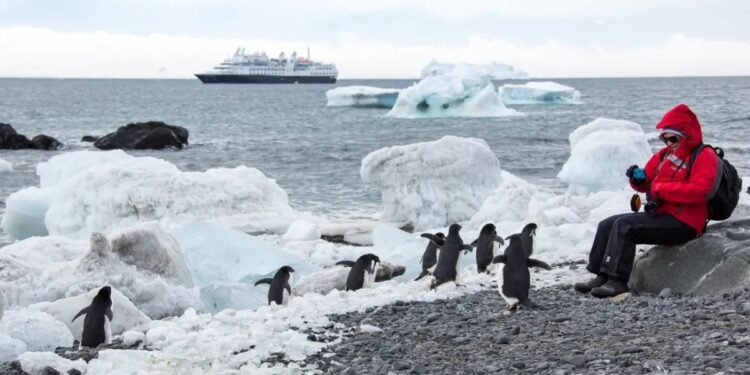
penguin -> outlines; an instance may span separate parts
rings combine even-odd
[[[436,244],[442,243],[438,257],[438,260],[433,273],[433,278],[430,288],[431,290],[446,282],[453,281],[460,285],[458,278],[459,274],[459,261],[460,253],[463,249],[466,252],[474,250],[471,246],[463,243],[459,233],[461,225],[453,223],[449,228],[448,236],[443,240],[434,235],[428,234],[423,234],[422,236],[429,239]]]
[[[111,322],[113,318],[111,292],[111,286],[104,286],[99,290],[97,294],[93,299],[90,305],[79,311],[73,318],[71,322],[75,321],[78,317],[85,314],[80,347],[89,347],[93,348],[103,343],[107,344],[111,343]]]
[[[374,283],[377,275],[378,264],[380,263],[379,257],[373,254],[368,253],[359,257],[356,262],[346,261],[342,261],[335,263],[338,265],[351,266],[346,283],[345,291],[355,291],[368,286]]]
[[[495,256],[499,255],[499,246],[495,244],[504,245],[504,240],[497,235],[495,224],[489,223],[482,228],[478,238],[471,243],[471,246],[476,248],[476,263],[478,272],[489,272],[488,266],[490,266]]]
[[[273,301],[278,305],[287,305],[291,298],[292,290],[290,284],[292,283],[293,277],[292,273],[295,272],[293,268],[285,265],[280,268],[275,274],[273,278],[266,278],[256,281],[255,286],[262,284],[271,284],[268,293],[268,304],[271,305]]]
[[[536,224],[528,224],[521,233],[513,234],[507,238],[510,242],[503,255],[498,255],[493,259],[493,263],[504,263],[505,265],[501,273],[498,273],[498,290],[500,294],[507,303],[509,311],[515,310],[520,306],[531,307],[532,305],[528,297],[530,286],[530,278],[529,267],[537,267],[549,270],[552,269],[547,263],[528,257],[534,250],[526,246],[532,246],[536,228]],[[525,241],[523,237],[528,237]]]
[[[437,232],[434,236],[439,240],[439,244],[431,240],[428,244],[426,248],[420,261],[422,268],[422,272],[414,281],[420,280],[420,279],[429,274],[432,274],[437,263],[437,252],[439,247],[443,245],[445,239],[445,235],[441,232]],[[421,235],[421,237],[428,238],[429,234],[426,233]]]

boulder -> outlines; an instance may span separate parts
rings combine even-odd
[[[95,141],[94,146],[102,150],[119,149],[131,150],[134,149],[181,149],[188,144],[188,133],[187,129],[177,126],[169,125],[159,121],[153,121],[142,123],[132,123],[118,129],[113,133],[108,134]]]
[[[93,143],[98,141],[99,139],[99,137],[97,137],[89,135],[86,135],[81,138],[81,142],[88,142]]]
[[[31,143],[35,149],[44,150],[57,150],[63,147],[63,144],[55,138],[42,134],[32,137]]]
[[[693,295],[716,295],[743,288],[750,287],[750,217],[745,219],[731,220],[709,226],[707,231],[699,238],[679,246],[655,246],[636,259],[629,284],[633,291],[657,294],[668,287],[673,293]]]
[[[25,149],[33,148],[31,141],[25,136],[16,132],[16,131],[10,124],[0,123],[0,149],[8,149],[12,150]]]
[[[51,150],[57,150],[63,147],[63,144],[54,138],[43,134],[35,136],[31,141],[24,135],[18,133],[10,124],[0,123],[0,149],[9,149],[13,150],[26,149]]]

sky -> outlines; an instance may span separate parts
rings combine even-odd
[[[265,51],[270,55],[295,51],[304,55],[309,46],[313,60],[336,64],[340,78],[416,78],[429,61],[483,64],[493,62],[506,63],[529,73],[532,78],[750,75],[750,28],[746,26],[750,2],[742,0],[632,0],[628,1],[560,0],[382,0],[378,1],[332,0],[295,1],[289,0],[0,0],[0,77],[189,78],[195,73],[208,70],[242,46],[248,51]]]

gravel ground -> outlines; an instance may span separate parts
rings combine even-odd
[[[660,296],[626,294],[614,299],[603,300],[580,294],[567,285],[532,291],[531,299],[539,305],[536,309],[505,312],[505,304],[494,288],[457,299],[426,303],[397,303],[361,313],[332,316],[332,320],[345,326],[342,340],[306,360],[306,365],[326,374],[494,374],[539,373],[562,374],[597,373],[622,374],[661,373],[687,374],[728,373],[750,374],[750,290],[708,298],[680,297],[664,293]],[[312,333],[310,339],[324,339],[330,335]]]

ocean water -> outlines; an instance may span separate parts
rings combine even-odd
[[[435,140],[445,135],[483,138],[492,147],[503,168],[546,189],[561,190],[565,188],[555,177],[569,155],[568,135],[576,128],[599,117],[631,120],[640,124],[650,133],[666,110],[681,102],[691,105],[702,122],[705,142],[721,146],[742,175],[750,175],[750,77],[705,78],[553,79],[559,83],[574,87],[582,93],[583,105],[533,105],[511,106],[525,113],[525,117],[483,118],[397,119],[385,117],[387,110],[326,106],[325,91],[336,86],[361,85],[402,88],[411,85],[415,80],[343,80],[335,85],[204,85],[196,80],[0,79],[0,122],[12,124],[18,132],[31,136],[41,133],[55,137],[66,144],[65,150],[56,152],[0,150],[0,157],[13,163],[14,171],[0,174],[0,209],[9,194],[26,186],[39,185],[34,166],[58,153],[94,147],[78,140],[85,135],[103,135],[131,122],[158,120],[190,130],[190,146],[182,151],[138,151],[131,154],[154,156],[168,160],[183,170],[203,170],[214,167],[252,166],[259,169],[286,190],[294,208],[333,218],[371,217],[380,210],[380,192],[363,183],[359,175],[360,161],[369,153],[382,147]]]

